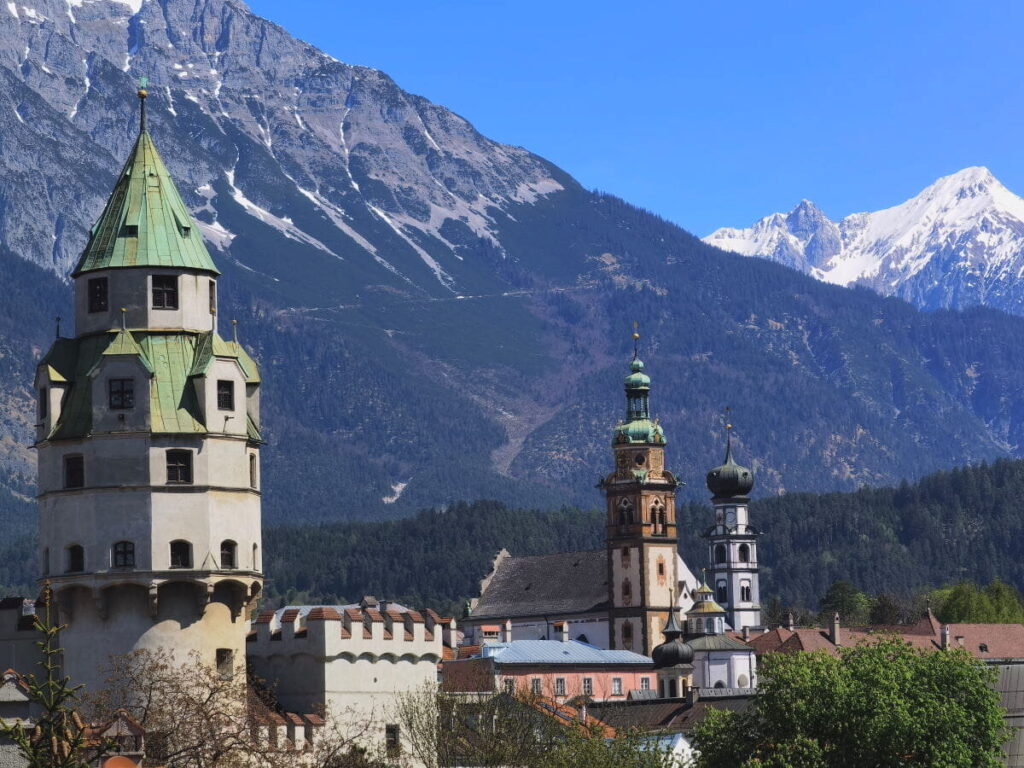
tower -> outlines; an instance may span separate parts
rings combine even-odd
[[[716,601],[725,609],[729,627],[738,631],[746,627],[757,627],[761,625],[761,614],[758,577],[757,540],[759,532],[749,521],[749,494],[754,484],[754,477],[750,470],[737,464],[733,459],[731,443],[731,425],[727,425],[727,444],[724,463],[708,472],[706,482],[711,493],[715,517],[715,524],[704,533],[709,542],[710,576]]]
[[[663,616],[670,610],[679,581],[675,497],[677,482],[673,474],[665,469],[664,454],[666,440],[662,427],[650,418],[649,400],[650,380],[636,349],[625,382],[627,418],[615,428],[612,447],[616,469],[599,483],[605,493],[607,506],[606,535],[609,594],[609,647],[632,650],[649,655],[658,641]]]
[[[248,615],[261,591],[259,373],[254,361],[236,341],[226,341],[217,334],[217,278],[219,274],[146,129],[144,88],[139,90],[141,113],[139,136],[74,271],[75,337],[57,339],[36,370],[39,539],[42,576],[53,585],[62,623],[65,672],[91,690],[100,686],[108,656],[138,649],[167,649],[183,661],[192,651],[223,672],[243,664]]]

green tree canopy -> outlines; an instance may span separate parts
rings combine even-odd
[[[843,623],[849,625],[866,624],[872,607],[871,599],[850,582],[843,580],[836,580],[829,588],[820,601],[821,611],[821,620],[825,622],[830,621],[835,613],[839,614]]]
[[[760,674],[760,692],[749,710],[742,713],[716,711],[699,725],[693,738],[700,753],[696,768],[891,768],[922,765],[933,768],[995,768],[1002,765],[1002,745],[1007,735],[998,696],[991,687],[995,671],[974,660],[964,651],[927,652],[914,649],[895,637],[885,637],[873,643],[840,649],[838,657],[824,653],[771,654],[763,658]]]
[[[932,601],[937,607],[936,613],[939,620],[945,623],[1017,623],[1024,622],[1024,603],[1019,592],[1013,587],[997,580],[983,588],[971,582],[965,582],[937,590],[932,593]]]

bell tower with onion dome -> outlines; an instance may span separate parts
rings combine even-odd
[[[638,354],[639,334],[634,333],[634,354],[630,364],[630,373],[625,377],[626,419],[615,426],[612,443],[615,470],[599,482],[606,498],[606,542],[608,561],[610,647],[649,655],[660,640],[663,617],[673,609],[673,596],[679,585],[675,495],[678,483],[674,475],[665,468],[665,434],[658,421],[650,416],[649,397],[651,381]]]
[[[226,341],[217,332],[217,269],[146,128],[145,83],[141,83],[139,136],[72,275],[74,283],[75,336],[57,339],[36,370],[37,416],[39,555],[43,579],[52,586],[59,612],[65,674],[92,693],[102,687],[109,656],[138,650],[169,651],[182,663],[193,655],[224,673],[244,669],[248,620],[262,589],[261,543],[259,370],[238,340]]]
[[[710,565],[708,575],[716,602],[725,609],[727,623],[733,630],[740,631],[745,627],[761,627],[757,539],[760,533],[749,521],[749,494],[755,484],[752,471],[736,463],[733,457],[731,434],[733,425],[726,423],[727,445],[723,463],[708,472],[706,482],[711,493],[715,517],[715,524],[705,531],[704,537],[709,541]]]

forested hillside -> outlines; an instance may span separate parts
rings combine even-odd
[[[1024,590],[1024,461],[1001,460],[994,463],[942,472],[897,487],[824,494],[797,493],[753,502],[752,518],[761,531],[762,600],[766,606],[775,597],[785,604],[814,608],[835,580],[846,579],[870,594],[905,596],[964,580],[986,583],[999,579]],[[479,580],[487,574],[494,555],[503,547],[519,555],[597,548],[603,545],[603,513],[568,508],[552,511],[514,509],[490,500],[422,511],[406,520],[312,524],[270,527],[265,531],[267,594],[270,600],[292,602],[352,602],[367,593],[459,614],[465,600],[478,594]],[[27,587],[34,576],[34,551],[29,522],[20,513],[30,506],[0,497],[0,524],[13,523],[0,541],[0,585]],[[710,507],[693,502],[680,507],[681,551],[691,568],[698,571],[708,560],[700,534],[712,521]]]

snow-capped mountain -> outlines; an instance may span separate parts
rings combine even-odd
[[[482,240],[501,253],[495,230],[495,214],[511,205],[531,202],[562,187],[545,162],[523,149],[500,144],[483,137],[461,116],[401,89],[379,70],[343,64],[256,15],[238,0],[16,0],[0,5],[0,128],[4,143],[0,190],[0,243],[22,256],[63,275],[70,267],[136,133],[135,77],[149,76],[150,128],[186,200],[201,220],[205,237],[244,268],[268,273],[237,236],[254,228],[272,242],[287,243],[314,258],[349,261],[366,282],[443,295],[465,288],[464,247]],[[80,174],[92,181],[88,190],[72,179]]]
[[[1024,315],[1024,290],[1019,281],[1024,272],[1024,201],[1001,184],[986,167],[971,167],[937,180],[915,197],[899,205],[876,212],[852,214],[835,223],[811,202],[804,200],[787,214],[777,213],[764,218],[747,229],[722,228],[703,239],[710,244],[745,255],[764,257],[803,271],[823,281],[846,286],[862,284],[886,295],[896,295],[924,308],[964,308],[981,304]]]

